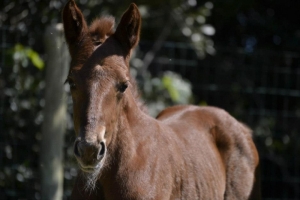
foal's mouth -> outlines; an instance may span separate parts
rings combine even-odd
[[[94,173],[94,172],[99,170],[101,167],[99,166],[92,167],[88,166],[82,166],[80,163],[80,168],[83,172],[90,173]]]
[[[74,146],[74,154],[80,167],[83,172],[92,173],[99,171],[102,166],[103,166],[107,151],[105,140],[101,141],[98,146],[91,142],[87,142],[86,140],[81,140],[80,136],[79,138],[76,139]]]
[[[100,170],[103,166],[105,161],[106,155],[106,154],[102,156],[101,160],[99,160],[99,162],[94,165],[86,165],[83,163],[82,162],[80,159],[77,159],[77,160],[79,167],[83,172],[88,173],[92,173],[99,172]]]

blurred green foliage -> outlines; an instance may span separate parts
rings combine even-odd
[[[27,189],[31,190],[39,190],[39,184],[35,179],[39,176],[37,170],[39,166],[39,142],[41,137],[40,128],[43,119],[42,110],[44,103],[43,97],[44,83],[44,70],[43,72],[44,62],[36,51],[17,43],[15,46],[5,51],[5,62],[2,68],[1,79],[4,86],[2,96],[2,106],[5,110],[2,114],[3,120],[1,126],[1,141],[5,145],[0,149],[4,154],[2,160],[3,164],[0,165],[0,186],[10,193],[3,196],[10,196],[16,198],[21,195],[18,191],[23,191]],[[32,182],[32,185],[24,184],[27,182]]]
[[[193,97],[191,84],[186,80],[183,79],[179,74],[169,71],[162,73],[162,75],[158,77],[152,77],[148,72],[143,78],[143,84],[141,84],[141,91],[143,99],[145,100],[147,105],[149,114],[154,117],[161,111],[165,108],[177,104],[188,104],[193,103]]]
[[[28,47],[24,47],[24,46],[20,44],[16,44],[15,46],[11,51],[13,55],[14,63],[22,63],[20,64],[24,67],[27,67],[28,65],[28,61],[30,60],[35,67],[41,70],[44,68],[44,62],[41,58],[37,52]]]

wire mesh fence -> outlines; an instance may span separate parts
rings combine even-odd
[[[221,107],[251,127],[254,132],[254,138],[260,153],[261,161],[262,189],[263,199],[273,200],[278,199],[300,199],[300,161],[298,155],[300,151],[300,120],[300,54],[295,52],[260,50],[248,53],[242,49],[230,49],[218,47],[216,56],[209,56],[202,60],[198,59],[194,49],[190,44],[182,43],[165,42],[148,69],[154,77],[165,71],[170,70],[179,73],[193,84],[194,103],[201,105],[211,105]],[[7,119],[10,110],[27,103],[17,102],[12,102],[7,86],[9,81],[4,72],[10,67],[7,61],[7,53],[19,39],[9,36],[8,29],[1,27],[1,42],[0,46],[1,52],[0,81],[1,85],[0,100],[0,193],[1,199],[40,199],[39,149],[41,114],[39,113],[42,108],[43,100],[38,100],[39,108],[33,115],[28,115],[29,111],[19,114],[21,119],[25,119],[23,124],[12,124],[12,120]],[[67,162],[65,169],[65,200],[70,194],[69,186],[77,173],[73,166]],[[141,42],[140,51],[145,53],[152,45],[148,42]],[[27,120],[34,121],[35,128],[25,126]],[[42,99],[41,88],[39,95],[33,94],[35,98]],[[69,138],[65,144],[70,145]],[[14,115],[18,112],[10,112]]]

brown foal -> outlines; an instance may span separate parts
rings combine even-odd
[[[112,200],[147,199],[167,200],[172,199],[201,200],[231,200],[260,199],[258,170],[259,160],[258,154],[252,139],[251,131],[223,110],[218,108],[187,105],[176,106],[168,108],[161,112],[156,119],[148,116],[139,98],[137,87],[129,72],[129,62],[132,49],[138,44],[141,24],[141,17],[136,5],[132,3],[123,15],[119,24],[114,32],[114,19],[110,17],[95,19],[89,27],[74,0],[69,0],[63,11],[63,20],[66,39],[72,59],[67,81],[70,85],[73,104],[76,139],[74,146],[74,153],[81,170],[76,180],[71,199],[91,200],[102,199]]]

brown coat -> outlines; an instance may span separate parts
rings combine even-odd
[[[111,17],[97,19],[88,27],[81,12],[73,0],[70,0],[64,8],[63,17],[66,39],[72,59],[70,71],[67,81],[70,85],[73,102],[74,118],[74,125],[77,138],[74,147],[74,154],[78,161],[81,171],[77,178],[72,195],[72,199],[86,199],[90,200],[103,199],[114,200],[145,199],[170,200],[168,199],[209,200],[225,199],[229,200],[260,199],[258,168],[259,161],[258,154],[249,129],[235,119],[222,109],[211,107],[201,107],[188,105],[170,107],[161,112],[156,119],[147,115],[142,104],[139,100],[135,82],[130,76],[129,69],[129,62],[131,50],[138,44],[141,24],[141,17],[135,4],[131,4],[123,16],[115,32],[111,31],[114,23]]]

